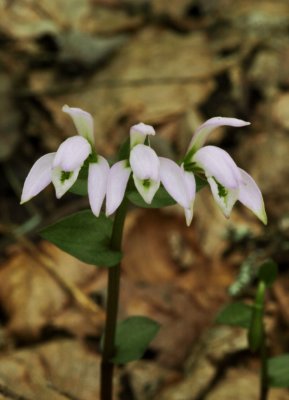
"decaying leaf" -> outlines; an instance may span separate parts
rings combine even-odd
[[[35,258],[25,252],[19,254],[12,258],[0,271],[0,296],[2,306],[8,318],[8,328],[9,332],[17,336],[30,340],[40,335],[42,329],[46,326],[53,326],[56,317],[56,326],[61,326],[61,313],[66,314],[65,308],[69,305],[75,303],[71,297],[71,285],[83,286],[87,283],[91,284],[91,280],[98,275],[95,267],[84,264],[78,261],[72,257],[62,252],[50,244],[45,244],[45,250],[54,261],[55,275],[40,262],[39,258]],[[91,333],[93,325],[95,332],[102,326],[104,315],[100,310],[96,312],[90,311],[84,313],[83,317],[85,321],[79,316],[85,309],[78,308],[75,312],[74,318],[70,317],[69,321],[64,317],[67,323],[66,327],[69,331],[69,324],[73,330],[77,335],[77,326],[76,321],[82,321],[80,333]]]

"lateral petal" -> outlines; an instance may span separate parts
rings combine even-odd
[[[21,199],[21,204],[25,203],[35,196],[47,186],[51,183],[52,177],[52,163],[56,153],[48,153],[37,160],[32,167],[29,172],[25,180],[22,192]]]
[[[191,202],[195,200],[196,192],[196,182],[195,177],[193,173],[188,171],[183,171],[184,175],[185,182],[189,198],[190,203]]]
[[[97,162],[89,164],[88,177],[88,194],[90,206],[93,213],[97,218],[100,213],[101,207],[103,203],[107,188],[107,184],[109,172],[109,165],[106,159],[98,155]]]
[[[143,180],[138,178],[137,176],[133,175],[134,182],[137,189],[140,194],[144,200],[147,204],[151,204],[152,201],[155,194],[159,188],[160,186],[160,180],[157,181],[150,179]]]
[[[166,190],[171,196],[174,199],[183,207],[186,208],[190,208],[190,203],[188,194],[185,180],[184,171],[176,163],[169,159],[161,157],[159,157],[160,163],[160,178],[162,183]]]
[[[218,147],[214,146],[205,146],[197,151],[193,157],[193,162],[197,163],[197,165],[203,169],[207,177],[215,177],[217,181],[221,183],[224,187],[235,189],[238,187],[242,180],[241,174],[237,166],[234,161],[228,153],[222,149]]]
[[[204,122],[201,126],[198,127],[193,136],[188,148],[187,153],[191,152],[193,153],[203,146],[206,140],[209,135],[216,127],[223,126],[227,126],[240,127],[245,126],[251,124],[249,122],[234,118],[220,117],[214,117]]]
[[[64,171],[60,168],[59,167],[55,167],[52,171],[52,182],[55,188],[56,193],[56,197],[59,199],[60,198],[71,188],[76,181],[81,167],[76,168],[72,171]]]
[[[252,177],[248,173],[241,169],[239,169],[241,173],[242,179],[243,181],[239,188],[239,195],[238,200],[247,207],[266,225],[267,223],[267,217],[264,203],[261,191]]]
[[[123,161],[119,161],[111,167],[109,172],[108,179],[106,197],[106,215],[108,216],[114,213],[121,203],[124,197],[125,192],[131,171],[131,168],[127,164],[127,160]]]
[[[153,127],[151,125],[147,125],[143,123],[138,123],[140,124],[133,125],[130,129],[130,147],[131,149],[138,144],[143,144],[145,140],[147,135],[155,135],[155,131]]]
[[[69,114],[73,121],[79,135],[83,137],[88,140],[92,146],[95,142],[93,128],[93,119],[90,113],[87,112],[79,108],[69,107],[68,105],[64,105],[62,109],[62,111],[68,114]]]
[[[53,167],[58,167],[64,171],[72,171],[82,166],[83,162],[87,159],[92,150],[90,145],[88,141],[84,138],[80,136],[74,136],[65,140],[59,147],[56,153],[55,157],[53,161]]]
[[[189,200],[190,202],[189,207],[184,209],[185,213],[186,223],[189,227],[191,223],[193,218],[193,210],[196,193],[196,183],[195,178],[193,173],[188,171],[184,171],[184,175],[187,191],[189,196]]]
[[[159,178],[160,162],[158,157],[154,150],[147,146],[142,144],[138,144],[131,150],[130,155],[130,159],[129,159],[131,167],[135,177],[141,180],[151,179],[158,182]]]
[[[238,199],[239,190],[238,189],[231,189],[223,187],[220,187],[218,183],[214,178],[211,177],[207,179],[209,184],[210,185],[213,196],[216,202],[226,217],[229,218],[232,209],[235,203]]]

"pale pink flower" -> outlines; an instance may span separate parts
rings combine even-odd
[[[109,169],[109,164],[103,157],[95,153],[94,146],[93,120],[91,115],[87,112],[79,108],[72,108],[67,105],[63,107],[63,111],[70,115],[77,129],[78,135],[67,139],[61,144],[56,152],[45,155],[38,159],[32,167],[24,183],[21,199],[21,204],[26,202],[36,195],[52,182],[55,188],[57,198],[61,198],[73,185],[77,179],[81,168],[86,160],[90,157],[88,169],[88,195],[91,208],[93,213],[98,217],[106,192],[106,188]]]
[[[205,174],[215,200],[218,205],[226,217],[230,215],[232,208],[237,200],[238,200],[246,206],[266,225],[267,219],[263,198],[260,190],[256,183],[251,176],[237,166],[229,154],[220,148],[215,146],[203,146],[208,136],[214,128],[225,125],[229,126],[240,127],[248,125],[248,122],[233,118],[214,117],[208,120],[197,129],[189,145],[184,161],[184,168],[190,174],[197,170],[201,169]]]

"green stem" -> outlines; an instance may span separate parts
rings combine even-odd
[[[113,390],[113,373],[114,365],[111,360],[115,352],[115,336],[117,319],[119,295],[120,275],[120,263],[114,266],[109,268],[108,273],[107,305],[107,312],[104,336],[101,369],[101,387],[100,391],[101,395],[100,400],[112,400]],[[121,250],[123,228],[126,214],[127,201],[125,199],[117,211],[115,216],[111,239],[111,248],[117,251]]]
[[[262,325],[262,337],[260,350],[261,362],[261,367],[260,388],[260,400],[267,400],[269,391],[268,382],[268,360],[267,356],[266,339],[266,334],[264,326],[264,322]]]

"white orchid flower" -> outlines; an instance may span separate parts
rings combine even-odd
[[[230,215],[232,208],[237,200],[238,200],[246,206],[266,225],[267,219],[262,194],[256,183],[251,176],[237,166],[229,154],[225,151],[215,146],[203,146],[208,136],[215,127],[227,125],[226,126],[242,127],[251,124],[248,122],[233,118],[214,117],[208,120],[197,129],[191,141],[186,155],[184,161],[184,167],[190,175],[192,170],[202,170],[205,174],[215,200],[226,217]]]
[[[98,217],[106,192],[106,188],[109,169],[109,163],[101,156],[96,154],[94,148],[93,120],[91,115],[87,112],[79,108],[72,108],[65,105],[62,110],[71,116],[77,130],[78,135],[67,139],[60,145],[56,153],[50,153],[43,156],[35,162],[26,179],[24,185],[21,198],[21,204],[26,202],[36,195],[52,182],[55,188],[57,198],[61,198],[73,185],[76,181],[81,168],[86,160],[89,159],[88,174],[88,195],[91,208],[93,213]]]
[[[130,155],[129,160],[123,160],[118,162],[111,167],[109,174],[106,197],[106,215],[108,216],[114,213],[122,201],[124,196],[128,181],[131,174],[136,188],[146,203],[151,204],[156,193],[162,183],[169,194],[180,204],[184,207],[189,208],[190,202],[185,183],[184,172],[176,163],[166,158],[158,157],[154,150],[149,146],[144,144],[148,135],[155,135],[155,131],[153,127],[144,123],[140,123],[130,128]]]

